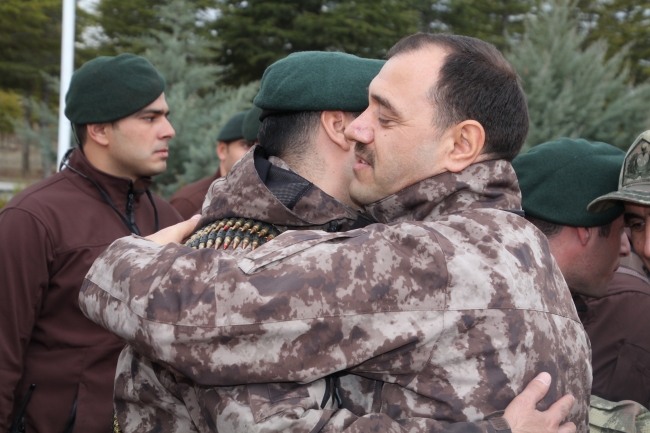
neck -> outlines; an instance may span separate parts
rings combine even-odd
[[[114,164],[112,160],[108,157],[107,150],[102,146],[96,143],[93,143],[89,138],[83,147],[83,152],[90,164],[95,168],[105,173],[118,177],[126,178],[130,179],[134,182],[139,178],[131,173],[126,173]]]
[[[315,150],[308,159],[304,158],[293,158],[289,157],[284,160],[295,172],[315,185],[325,193],[342,203],[356,210],[361,209],[361,206],[352,200],[349,193],[349,187],[353,174],[351,170],[347,170],[352,164],[346,164],[345,159],[347,155],[330,155],[324,156]]]

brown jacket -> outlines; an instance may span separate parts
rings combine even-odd
[[[592,394],[611,401],[633,400],[646,407],[650,407],[650,283],[639,257],[632,253],[629,257],[621,260],[621,264],[609,286],[606,296],[600,299],[586,298],[587,312],[582,314],[581,318],[592,344],[593,383]]]
[[[212,183],[217,179],[221,177],[218,169],[215,174],[187,185],[179,190],[170,198],[169,202],[180,214],[186,220],[196,214],[200,214],[205,197]]]
[[[97,256],[115,239],[129,234],[129,230],[113,209],[105,202],[96,186],[89,180],[68,168],[28,188],[13,198],[0,214],[0,366],[0,432],[8,428],[31,383],[37,384],[25,415],[27,432],[63,432],[76,403],[75,432],[107,432],[110,424],[114,375],[117,359],[124,344],[120,339],[85,318],[78,307],[78,292],[84,276]],[[126,215],[129,192],[133,194],[133,219],[143,236],[154,232],[154,209],[144,191],[151,182],[148,178],[135,182],[106,174],[95,169],[79,151],[74,151],[68,165],[97,182],[122,214]],[[180,215],[160,197],[154,197],[161,228],[181,221]]]

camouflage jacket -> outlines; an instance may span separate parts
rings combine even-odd
[[[543,234],[521,217],[506,211],[520,209],[520,197],[514,170],[505,160],[476,163],[460,173],[444,173],[416,184],[367,208],[382,223],[343,233],[290,231],[252,252],[236,257],[211,249],[197,251],[173,243],[163,247],[134,235],[114,242],[90,269],[80,294],[80,305],[87,316],[131,343],[144,356],[163,363],[200,385],[223,386],[285,382],[308,383],[342,370],[382,382],[376,416],[370,415],[362,421],[373,422],[380,415],[415,425],[431,418],[450,422],[475,421],[504,408],[538,372],[549,371],[555,380],[539,408],[544,409],[567,392],[577,397],[569,418],[582,433],[588,430],[587,414],[591,377],[589,343],[579,321],[567,287]],[[266,400],[307,398],[304,392],[268,392]],[[331,419],[325,430],[337,423]]]

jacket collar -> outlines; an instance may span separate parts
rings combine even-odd
[[[327,194],[297,174],[281,159],[275,157],[265,158],[262,148],[256,146],[235,164],[227,176],[216,180],[210,188],[211,201],[199,223],[199,227],[220,219],[234,217],[249,218],[274,224],[279,227],[294,229],[316,228],[327,229],[334,221],[339,229],[348,229],[354,222],[358,216],[357,212]],[[292,190],[300,191],[294,203],[283,197],[284,193],[289,195]],[[282,182],[287,183],[287,188],[282,188]]]
[[[152,183],[152,177],[138,178],[135,183],[130,179],[111,175],[95,168],[88,160],[80,149],[76,148],[72,152],[68,161],[67,165],[96,182],[108,195],[118,210],[124,214],[129,193],[134,193],[134,203],[139,202],[141,196]],[[103,202],[105,202],[94,184],[73,171],[64,169],[62,173],[84,192],[89,195]]]
[[[487,208],[507,210],[521,210],[521,195],[515,172],[510,163],[503,160],[493,160],[473,164],[459,173],[445,172],[419,182],[379,201],[367,206],[366,211],[378,221],[384,223],[402,221],[430,221],[445,215],[473,209]]]

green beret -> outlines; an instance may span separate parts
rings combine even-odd
[[[618,190],[600,197],[589,204],[588,209],[593,212],[597,212],[609,209],[610,207],[622,204],[622,202],[627,202],[646,206],[650,206],[650,131],[646,131],[639,135],[628,151],[619,178]]]
[[[116,121],[135,113],[152,103],[162,94],[165,88],[165,80],[147,59],[131,54],[121,54],[115,57],[99,57],[87,62],[73,74],[66,97],[65,115],[72,122],[78,124],[92,124]]]
[[[243,121],[247,111],[245,111],[236,114],[229,119],[219,132],[217,136],[218,141],[230,142],[236,140],[243,139],[242,129]]]
[[[252,143],[258,141],[258,132],[261,122],[259,119],[262,112],[261,108],[255,106],[247,111],[244,119],[242,128],[243,138],[247,141]]]
[[[386,61],[360,58],[353,55],[337,52],[297,52],[268,66],[263,75],[260,90],[253,103],[269,113],[278,112],[337,110],[352,112],[364,111],[368,106],[368,86]]]
[[[518,177],[523,200],[522,206],[527,215],[556,224],[577,227],[587,227],[600,226],[610,223],[623,213],[623,207],[619,205],[598,213],[589,212],[586,207],[594,199],[617,189],[618,179],[625,153],[619,149],[608,144],[580,139],[561,138],[555,141],[538,145],[527,152],[516,157],[512,164]]]

